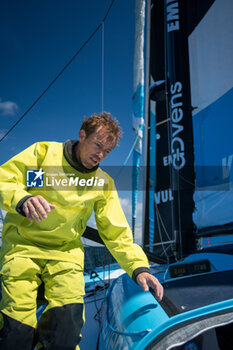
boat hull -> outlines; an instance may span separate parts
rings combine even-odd
[[[228,254],[204,253],[197,253],[189,256],[181,262],[167,266],[156,266],[151,269],[154,275],[163,283],[165,293],[164,300],[160,303],[155,299],[153,291],[146,293],[125,274],[115,280],[108,292],[102,310],[101,329],[99,339],[99,350],[133,349],[137,350],[148,349],[160,350],[177,349],[191,349],[193,345],[186,345],[191,341],[197,345],[192,349],[209,349],[210,339],[213,344],[211,349],[220,349],[217,340],[219,327],[216,334],[216,328],[233,322],[233,256]],[[176,267],[180,274],[180,265],[199,266],[202,261],[209,262],[210,271],[185,275],[177,277],[171,277],[171,272]]]

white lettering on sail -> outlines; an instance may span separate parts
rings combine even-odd
[[[172,84],[170,89],[171,93],[171,110],[172,132],[171,148],[172,160],[172,164],[175,169],[179,170],[183,168],[186,162],[185,157],[185,145],[183,140],[180,134],[181,134],[184,129],[183,125],[178,124],[183,118],[183,111],[182,106],[183,108],[182,97],[182,83],[177,81],[174,85]],[[164,163],[171,164],[171,157],[166,163],[166,157],[163,157]]]
[[[172,201],[174,198],[172,192],[172,190],[170,189],[165,189],[167,190],[160,191],[156,193],[155,194],[155,201],[158,206],[161,202],[163,203],[167,203],[165,202]]]
[[[171,0],[167,0],[167,31],[169,32],[173,31],[178,30],[180,29],[179,20],[179,10],[178,1]]]
[[[233,158],[233,154],[228,157],[224,157],[222,160],[222,173],[223,179],[229,178],[230,173],[232,165]]]

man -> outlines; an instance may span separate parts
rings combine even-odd
[[[126,272],[147,292],[151,285],[160,301],[163,295],[163,288],[155,277],[150,274],[147,258],[140,247],[133,243],[132,234],[121,208],[113,180],[99,168],[99,164],[112,150],[118,143],[121,133],[118,123],[108,112],[100,115],[95,114],[83,121],[79,134],[79,141],[68,141],[64,144],[53,142],[40,142],[33,145],[0,167],[0,204],[8,213],[5,219],[2,237],[2,290],[0,330],[0,350],[17,350],[31,350],[37,342],[40,349],[58,350],[79,349],[80,333],[83,323],[83,298],[84,294],[83,261],[83,248],[80,238],[94,209],[99,234],[109,250]],[[43,280],[48,305],[37,325],[36,314],[36,300],[38,289]],[[30,175],[35,177],[30,185]],[[46,177],[45,184],[42,176]]]

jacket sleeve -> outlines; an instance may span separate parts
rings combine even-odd
[[[40,165],[41,159],[45,153],[45,145],[42,143],[36,143],[26,149],[8,161],[0,167],[0,207],[6,211],[16,213],[16,208],[18,203],[23,202],[23,198],[31,196],[26,186],[26,173],[27,167],[36,167],[36,170]]]
[[[117,192],[113,182],[112,182],[110,190],[105,192],[105,199],[97,201],[94,208],[95,212],[95,217],[98,230],[100,236],[113,256],[124,270],[128,273],[130,277],[134,277],[134,270],[140,271],[140,267],[144,271],[149,271],[149,266],[147,258],[141,247],[133,242],[132,232],[128,224],[120,204]]]

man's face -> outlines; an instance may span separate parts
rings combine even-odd
[[[115,146],[116,139],[111,137],[104,127],[100,127],[87,137],[84,130],[80,130],[79,135],[79,143],[76,152],[76,157],[86,168],[90,169],[94,167],[100,163],[112,150]]]

